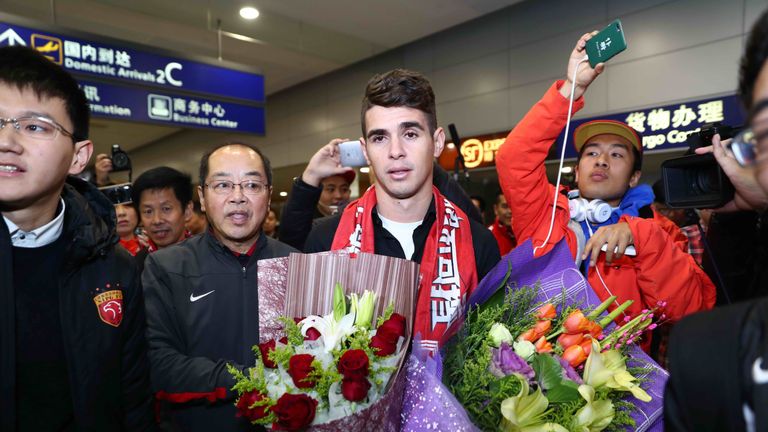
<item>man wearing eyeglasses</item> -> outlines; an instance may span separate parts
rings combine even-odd
[[[199,197],[211,228],[206,233],[148,255],[142,279],[145,289],[152,383],[158,399],[163,403],[162,416],[173,430],[196,431],[228,431],[251,430],[252,426],[246,419],[236,417],[232,388],[234,381],[226,367],[228,363],[241,368],[253,366],[255,360],[251,347],[259,343],[257,279],[257,261],[266,258],[281,257],[298,251],[261,233],[261,227],[269,208],[272,189],[272,175],[269,160],[254,146],[237,143],[222,145],[206,153],[201,159]]]
[[[146,347],[144,306],[138,273],[130,255],[116,244],[115,213],[110,201],[93,186],[73,176],[85,169],[94,147],[88,139],[89,109],[84,95],[71,75],[32,49],[18,46],[0,48],[0,231],[0,431],[75,430],[146,430],[152,426],[151,398]]]

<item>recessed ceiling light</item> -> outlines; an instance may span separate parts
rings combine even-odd
[[[456,148],[455,147],[455,144],[451,142],[447,144],[447,148],[452,149]]]
[[[561,170],[562,173],[567,174],[571,173],[573,170],[573,168],[569,166],[564,166]]]
[[[258,10],[257,9],[253,7],[248,6],[240,9],[239,13],[241,17],[248,20],[252,20],[257,18],[260,14]]]
[[[287,197],[288,195],[289,194],[285,191],[282,191],[278,194],[282,197]]]
[[[369,167],[361,167],[360,170],[361,173],[369,173],[370,171]]]

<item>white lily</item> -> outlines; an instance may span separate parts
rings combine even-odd
[[[298,324],[301,326],[302,335],[306,336],[308,329],[314,328],[320,333],[324,348],[324,352],[329,353],[335,349],[338,349],[341,343],[350,335],[356,331],[355,320],[355,312],[344,315],[338,322],[334,317],[334,312],[324,316],[311,315],[307,317]]]

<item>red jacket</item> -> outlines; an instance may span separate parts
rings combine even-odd
[[[496,240],[499,247],[500,255],[503,256],[510,252],[514,248],[516,247],[517,243],[516,239],[510,227],[505,226],[501,224],[498,218],[496,218],[493,223],[488,227]]]
[[[715,286],[687,252],[685,237],[673,223],[663,218],[647,219],[625,215],[619,220],[628,224],[632,232],[637,257],[624,256],[607,266],[604,254],[600,254],[596,264],[608,289],[618,297],[618,301],[635,300],[628,312],[633,316],[645,308],[656,306],[658,301],[667,301],[665,311],[669,319],[675,321],[687,314],[713,308],[716,296]],[[564,83],[558,80],[510,133],[497,153],[497,169],[501,186],[513,215],[512,227],[519,243],[531,238],[535,247],[541,245],[546,238],[549,228],[555,189],[548,181],[544,165],[550,147],[564,128],[567,120],[568,100],[557,91]],[[537,256],[550,251],[564,236],[575,258],[578,246],[576,234],[568,226],[570,215],[567,197],[559,194],[552,234],[546,246],[536,251]],[[610,296],[594,268],[589,267],[587,279],[601,300]],[[574,113],[584,106],[583,98],[574,101]]]

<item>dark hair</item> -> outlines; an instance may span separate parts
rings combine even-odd
[[[500,197],[504,197],[503,191],[500,189],[498,189],[497,188],[495,197],[496,197],[495,201],[495,205],[498,205],[500,202]]]
[[[22,91],[27,90],[33,91],[38,98],[58,98],[64,101],[66,111],[73,126],[72,133],[76,142],[86,140],[89,134],[89,124],[90,112],[87,99],[75,80],[70,74],[34,49],[22,46],[0,47],[0,82],[17,88]]]
[[[199,172],[199,184],[203,189],[205,186],[205,181],[209,172],[209,159],[212,154],[223,147],[232,146],[241,146],[252,150],[259,155],[263,163],[266,174],[268,187],[272,185],[272,173],[271,164],[269,160],[262,152],[259,148],[252,144],[240,142],[226,142],[228,143],[221,144],[205,152],[201,158]]]
[[[739,80],[739,94],[742,101],[747,110],[751,109],[753,104],[752,95],[754,89],[754,85],[768,57],[768,9],[758,19],[753,26],[746,44],[746,49],[740,63]]]
[[[633,162],[633,169],[632,174],[636,171],[641,171],[642,167],[642,160],[643,158],[642,154],[634,145],[630,145],[634,157]],[[585,144],[580,150],[577,159],[577,164],[579,163],[584,151],[587,147]]]
[[[165,166],[154,168],[143,173],[133,182],[132,197],[133,203],[137,210],[140,211],[140,199],[142,192],[146,190],[171,188],[175,196],[184,208],[192,199],[192,192],[191,177],[175,169]]]
[[[198,199],[194,199],[192,200],[193,206],[192,208],[194,212],[195,213],[199,215],[203,215],[206,213],[202,211],[201,203]]]
[[[486,205],[485,201],[481,196],[477,195],[471,195],[470,198],[472,200],[477,200],[479,204],[479,208],[481,212],[484,212],[485,210]]]
[[[383,74],[378,74],[372,77],[367,84],[364,97],[362,101],[361,121],[363,137],[366,133],[366,125],[365,118],[366,112],[374,106],[388,107],[405,107],[418,109],[426,114],[430,134],[434,134],[437,127],[435,96],[429,81],[420,73],[404,69],[395,69]]]

